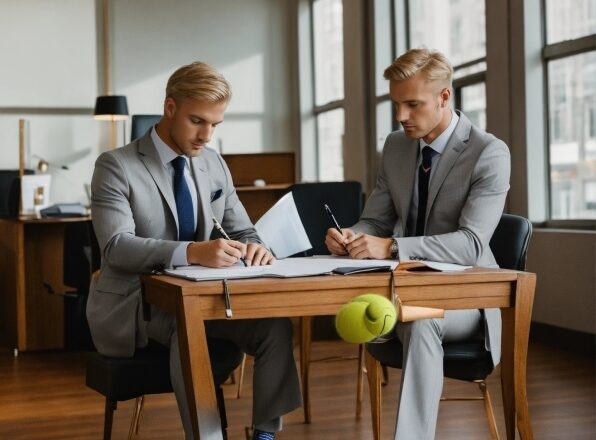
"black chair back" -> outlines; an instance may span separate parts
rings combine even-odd
[[[500,268],[516,270],[524,270],[529,242],[532,230],[531,224],[526,218],[509,214],[503,214],[495,231],[490,241],[490,247]],[[480,340],[468,340],[444,344],[444,376],[450,378],[470,381],[475,380],[484,380],[493,370],[492,360],[490,352],[486,351],[484,341]],[[367,344],[367,349],[371,355],[385,365],[395,368],[401,368],[403,361],[403,347],[399,339],[396,337],[384,343],[375,343]]]
[[[303,183],[295,184],[291,188],[298,212],[309,239],[313,247],[304,253],[305,256],[330,254],[324,243],[327,229],[334,226],[324,208],[325,203],[329,206],[341,227],[349,227],[357,222],[362,211],[362,187],[359,182],[351,181],[344,182],[331,182]]]
[[[525,268],[528,246],[532,231],[532,226],[529,220],[523,217],[510,214],[503,214],[496,229],[490,241],[490,247],[500,268],[523,271]]]
[[[161,115],[136,114],[132,115],[131,136],[131,142],[140,137],[150,130],[152,126],[156,124],[161,119]]]

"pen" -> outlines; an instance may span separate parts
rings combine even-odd
[[[229,291],[227,281],[228,280],[224,279],[222,281],[224,292],[225,313],[227,319],[231,319],[233,315],[231,305]]]
[[[224,230],[220,224],[215,217],[212,217],[212,219],[214,226],[221,234],[225,239],[230,240],[231,240],[227,233]],[[246,260],[242,257],[240,257],[240,259],[244,265],[246,267],[247,267]]]
[[[331,210],[327,204],[324,204],[324,207],[327,213],[331,219],[336,230],[343,236],[343,235],[342,231],[334,215]],[[344,243],[343,247],[347,249]]]
[[[324,207],[326,211],[330,217],[334,225],[334,226],[339,233],[342,234],[341,228],[340,227],[334,215],[331,210],[327,204],[324,204]]]

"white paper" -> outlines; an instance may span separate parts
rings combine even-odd
[[[50,194],[51,174],[37,174],[35,175],[24,175],[21,179],[21,214],[29,214],[36,213],[36,209],[39,210],[50,205]],[[43,196],[40,200],[41,204],[35,205],[35,193],[38,188],[42,188]]]
[[[295,254],[313,248],[300,219],[291,191],[276,202],[255,224],[255,228],[259,236],[279,260]]]
[[[281,260],[276,260],[274,264],[265,266],[244,267],[241,262],[231,267],[214,269],[200,266],[186,266],[164,271],[167,274],[197,281],[265,277],[284,278],[322,275],[331,273],[335,269],[341,267],[355,267],[362,268],[378,266],[390,266],[392,270],[397,266],[397,262],[392,260],[358,260],[341,257],[299,257],[297,258],[288,258]]]

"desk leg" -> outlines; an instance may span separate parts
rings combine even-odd
[[[309,390],[309,374],[310,358],[312,329],[312,317],[300,317],[300,367],[302,390],[304,415],[305,423],[311,423],[310,401]]]
[[[186,389],[187,399],[190,410],[194,439],[222,440],[221,422],[218,413],[216,396],[208,349],[204,324],[200,310],[200,296],[183,296],[182,301],[178,304],[177,317],[177,324],[182,370]]]
[[[515,307],[502,310],[503,326],[502,360],[501,365],[501,379],[507,439],[515,439],[516,421],[521,440],[533,439],[533,435],[530,421],[527,397],[526,382],[526,366],[530,325],[535,285],[535,274],[520,273],[517,278],[515,297]]]

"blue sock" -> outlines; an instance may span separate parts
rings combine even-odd
[[[254,429],[252,440],[275,440],[275,433],[263,431],[257,430],[259,429]]]

